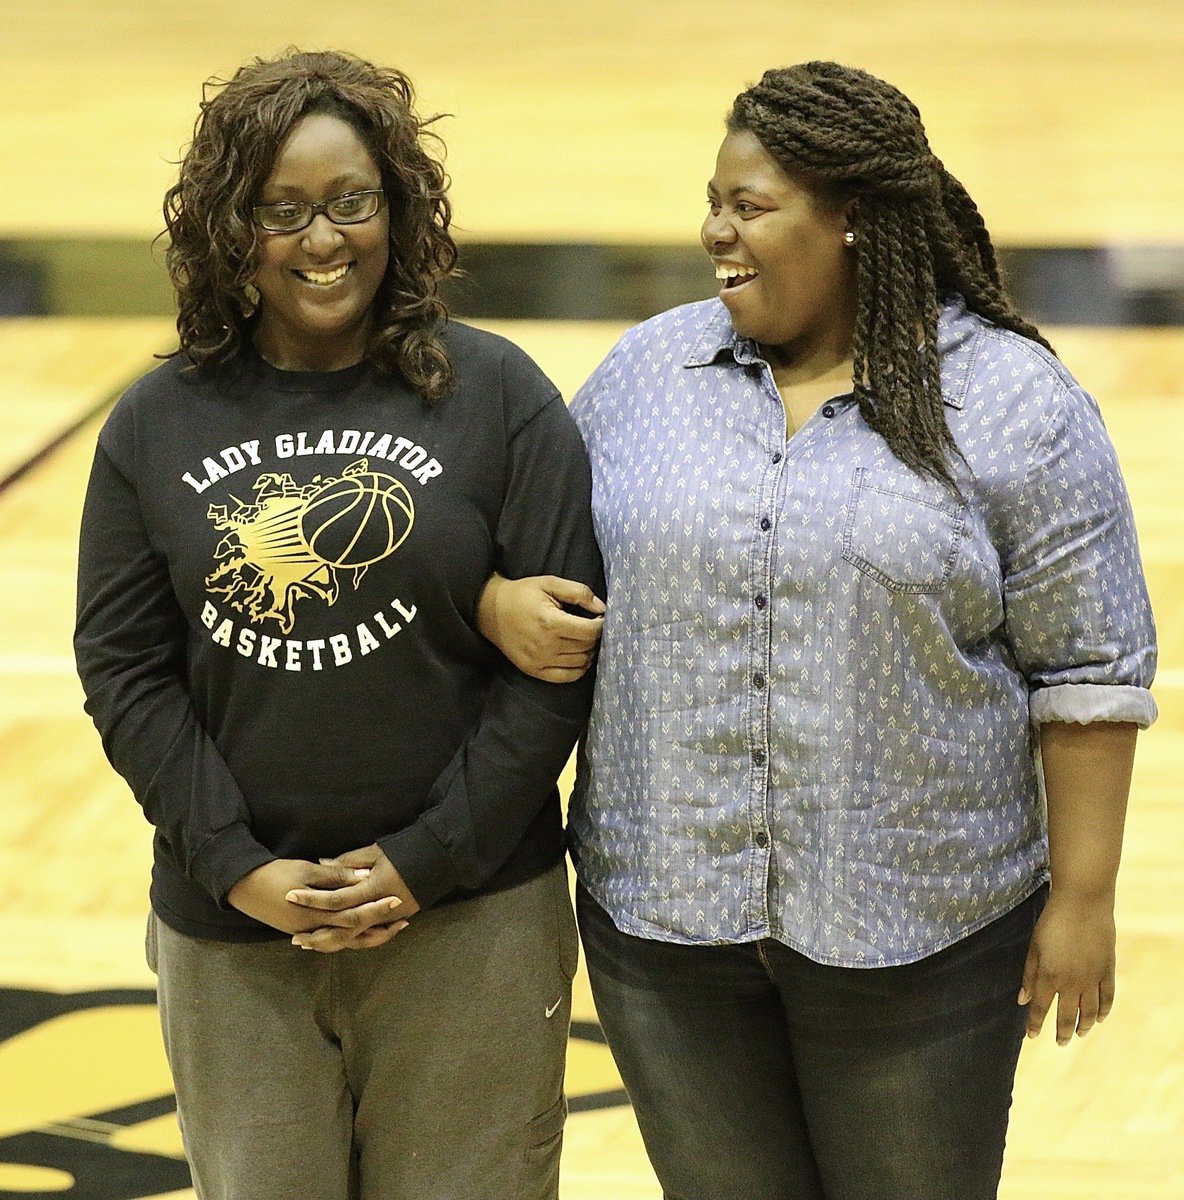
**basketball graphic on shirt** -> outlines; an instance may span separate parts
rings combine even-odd
[[[391,554],[405,541],[414,523],[414,505],[407,487],[389,474],[371,471],[364,457],[347,466],[340,476],[315,476],[310,483],[300,484],[288,473],[265,472],[256,478],[251,501],[232,496],[235,505],[211,504],[207,516],[224,535],[213,552],[217,567],[205,578],[206,589],[255,624],[275,620],[284,634],[294,631],[298,604],[311,598],[333,607],[344,584],[357,590],[371,565]]]
[[[409,491],[400,481],[389,475],[369,471],[350,474],[328,483],[307,500],[300,516],[300,534],[312,557],[336,567],[357,568],[367,566],[389,555],[404,541],[414,523],[414,507]]]

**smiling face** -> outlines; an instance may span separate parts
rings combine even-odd
[[[255,333],[255,344],[266,360],[284,369],[337,370],[363,359],[372,327],[372,305],[387,268],[389,253],[389,215],[386,207],[361,224],[336,225],[322,212],[305,229],[288,234],[260,231],[254,282],[261,296],[260,314]],[[316,112],[297,121],[286,138],[255,203],[294,201],[323,203],[350,192],[383,187],[380,169],[352,125],[335,116]]]
[[[854,256],[843,240],[848,221],[842,205],[828,208],[786,174],[751,131],[728,132],[718,154],[715,174],[708,186],[709,211],[700,235],[721,283],[720,297],[728,309],[736,332],[761,344],[775,365],[827,368],[850,357],[855,313]]]

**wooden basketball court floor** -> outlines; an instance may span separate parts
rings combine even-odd
[[[901,85],[922,107],[936,150],[976,196],[999,243],[1042,245],[1184,244],[1183,21],[1177,3],[918,3],[743,4],[653,3],[263,3],[65,0],[40,7],[0,0],[6,71],[0,82],[0,237],[152,235],[171,157],[186,138],[202,78],[289,44],[348,47],[411,72],[429,108],[444,109],[459,220],[468,239],[682,242],[694,239],[723,112],[732,96],[765,66],[823,56],[863,65]],[[171,342],[167,318],[0,319],[0,480],[0,626],[0,1195],[188,1198],[142,947],[150,832],[123,786],[107,767],[82,705],[69,654],[76,527],[94,436],[107,401]],[[1128,477],[1160,633],[1159,724],[1141,738],[1119,891],[1119,1002],[1106,1026],[1064,1051],[1044,1039],[1024,1047],[1001,1195],[1007,1200],[1184,1200],[1184,811],[1184,535],[1184,327],[1047,329],[1067,364],[1099,399]],[[571,1048],[563,1200],[657,1200],[658,1194],[607,1051],[595,1039],[595,1015],[581,970]],[[521,343],[569,396],[624,325],[614,322],[485,322]]]

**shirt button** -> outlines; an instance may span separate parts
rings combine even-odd
[[[758,594],[754,599],[755,606],[759,609],[763,609],[766,607],[767,601],[766,597],[762,594]]]
[[[752,760],[756,766],[762,766],[765,762],[766,756],[763,749],[758,748],[753,750],[752,755]]]
[[[835,410],[833,406],[827,405],[822,408],[822,413],[825,418],[833,418],[835,414]]]
[[[775,464],[779,463],[783,457],[781,452],[775,452],[772,457],[772,462]]]
[[[759,848],[763,849],[767,848],[769,841],[768,833],[763,829],[756,832],[755,839],[756,844]]]
[[[763,517],[760,522],[760,529],[763,531],[768,531],[771,527],[771,521],[769,517]]]
[[[764,687],[766,681],[764,675],[760,673],[754,674],[752,682],[756,688],[760,689]]]

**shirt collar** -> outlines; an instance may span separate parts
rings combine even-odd
[[[983,325],[982,319],[967,309],[964,299],[959,294],[950,295],[939,316],[937,330],[937,345],[941,368],[943,401],[947,406],[960,410],[964,407],[966,396],[972,381],[975,350]]]
[[[738,336],[732,326],[728,311],[721,301],[715,300],[711,305],[711,310],[702,330],[684,361],[684,367],[699,367],[714,364],[725,352],[739,364],[746,365],[759,361],[759,354],[755,343],[749,339]]]
[[[962,297],[955,294],[948,299],[939,315],[937,331],[938,354],[942,364],[943,402],[956,409],[963,408],[972,377],[973,347],[981,328],[981,319],[969,312]],[[748,365],[761,360],[756,344],[750,339],[738,336],[732,326],[728,312],[721,302],[716,301],[702,330],[684,361],[684,367],[691,368],[712,365],[725,353],[740,365]]]

